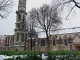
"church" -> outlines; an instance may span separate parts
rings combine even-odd
[[[26,9],[26,0],[19,0],[18,9],[18,11],[16,11],[16,21],[15,26],[16,24],[15,30],[15,34],[13,35],[7,35],[6,40],[5,48],[3,49],[14,50],[24,50],[29,51],[30,50],[34,51],[38,51],[42,52],[47,51],[47,44],[46,37],[43,36],[46,35],[42,33],[42,38],[39,34],[38,38],[31,38],[31,39],[27,37],[27,32],[26,34],[27,31],[26,24],[27,26],[26,22],[26,18],[27,14]],[[54,33],[50,35],[49,38],[49,44],[50,42],[49,46],[49,50],[55,51],[56,50],[71,50],[80,51],[80,27],[77,27],[73,28],[69,28],[57,30],[55,32],[53,31],[50,33]],[[38,33],[41,34],[41,33],[42,32]]]

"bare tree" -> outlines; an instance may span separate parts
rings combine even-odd
[[[55,5],[53,4],[57,5],[57,10],[59,7],[61,11],[65,9],[64,8],[67,6],[68,7],[67,11],[69,8],[69,12],[66,18],[70,15],[73,10],[74,12],[74,9],[75,7],[80,8],[80,0],[52,0],[52,4]]]
[[[44,30],[46,34],[46,39],[47,37],[46,41],[47,39],[47,47],[49,48],[50,43],[49,40],[49,33],[50,29],[52,29],[53,27],[53,29],[58,27],[58,25],[59,27],[62,22],[59,16],[58,15],[57,9],[56,9],[52,6],[51,5],[43,4],[44,5],[39,8],[33,8],[30,12],[30,17],[29,15],[30,19],[32,19],[35,23],[35,25],[33,26],[40,28]],[[48,50],[49,50],[49,49],[48,48]]]
[[[31,46],[30,47],[32,52],[32,46],[34,42],[33,41],[33,37],[34,39],[38,38],[38,34],[37,33],[34,26],[35,24],[34,20],[30,19],[29,14],[30,13],[26,13],[28,14],[27,17],[27,30],[28,34],[27,35],[29,39],[30,37],[30,42]],[[35,48],[35,45],[34,46]]]
[[[32,36],[32,37],[36,37],[37,39],[37,33],[35,29],[35,28],[34,24],[35,26],[35,21],[31,19],[30,18],[29,13],[26,14],[28,14],[27,17],[27,28],[28,32],[30,32]],[[30,36],[29,35],[29,37],[30,37]]]
[[[10,10],[13,4],[13,0],[0,0],[0,17],[3,18],[7,17],[10,12]]]

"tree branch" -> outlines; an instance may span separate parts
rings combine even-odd
[[[80,8],[80,7],[76,1],[74,0],[72,0],[75,4],[76,7]]]
[[[69,13],[66,18],[67,20],[67,18],[70,14],[74,8],[76,6],[74,5],[71,9]]]

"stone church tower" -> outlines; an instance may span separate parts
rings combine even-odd
[[[16,25],[15,31],[14,42],[14,49],[17,49],[22,50],[26,49],[26,42],[25,44],[26,40],[26,14],[27,16],[26,9],[26,0],[19,0],[18,9],[18,11],[16,11],[16,21],[15,25]]]

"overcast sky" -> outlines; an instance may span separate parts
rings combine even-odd
[[[15,12],[17,11],[18,7],[18,0],[15,0],[17,1],[13,0],[15,1],[15,4],[12,9],[12,11],[10,15],[7,19],[1,20],[0,18],[0,35],[6,35],[4,34],[8,35],[12,35],[16,32],[14,32],[16,19],[16,13]],[[75,9],[75,13],[77,14],[71,14],[68,21],[67,19],[66,21],[65,17],[63,18],[64,22],[63,20],[63,26],[61,27],[66,28],[79,27],[80,27],[80,9],[76,8]],[[32,8],[41,6],[43,3],[51,4],[51,1],[49,0],[27,0],[26,9],[27,12],[31,10]]]

